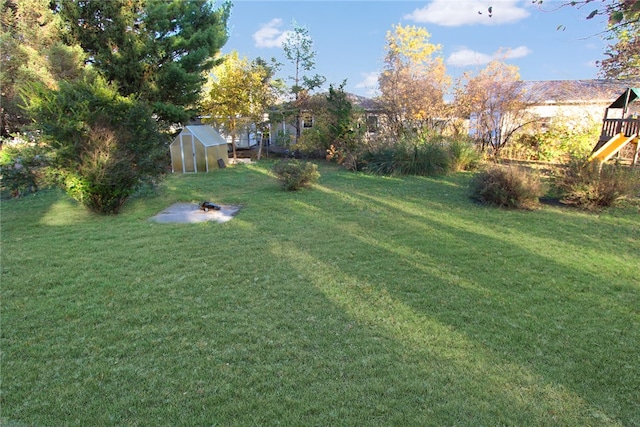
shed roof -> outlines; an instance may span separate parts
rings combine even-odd
[[[210,125],[189,125],[184,127],[181,133],[186,134],[190,133],[194,136],[205,146],[209,146],[226,145],[227,141]]]
[[[640,96],[640,88],[627,88],[608,108],[627,108],[628,104],[632,102]]]

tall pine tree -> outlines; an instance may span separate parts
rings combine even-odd
[[[134,95],[152,105],[154,112],[161,119],[174,123],[183,122],[194,115],[201,88],[205,81],[204,74],[216,64],[214,58],[228,38],[227,23],[231,9],[231,3],[226,2],[216,9],[208,0],[58,0],[57,9],[64,22],[67,40],[71,44],[78,43],[88,55],[88,60],[109,82],[117,84],[120,94],[124,96]]]

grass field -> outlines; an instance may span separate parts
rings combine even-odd
[[[276,425],[553,426],[640,425],[640,217],[637,204],[594,214],[551,205],[532,212],[508,211],[478,206],[468,200],[468,173],[442,178],[391,178],[352,173],[321,164],[319,183],[309,190],[284,193],[269,172],[271,163],[257,163],[204,174],[167,177],[156,194],[131,200],[117,217],[91,216],[59,191],[46,191],[22,199],[2,201],[1,409],[2,425],[69,426],[119,425],[216,426]],[[236,218],[224,224],[156,224],[147,219],[175,202],[204,200],[244,206]]]

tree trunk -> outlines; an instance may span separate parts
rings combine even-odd
[[[238,161],[237,160],[236,145],[235,140],[236,138],[235,133],[236,132],[232,133],[232,150],[234,162]]]
[[[235,163],[237,162],[236,143],[235,144],[236,136],[236,128],[237,128],[235,120],[231,120],[231,126],[232,146],[232,150],[234,162]]]
[[[262,150],[263,144],[263,135],[261,135],[260,140],[258,146],[258,151],[256,159],[258,161],[260,161],[261,157]]]

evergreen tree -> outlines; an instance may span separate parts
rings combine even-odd
[[[78,43],[88,55],[88,60],[108,81],[117,85],[120,94],[124,96],[134,95],[152,105],[154,113],[161,119],[175,123],[183,122],[194,115],[202,86],[206,80],[205,75],[216,63],[214,58],[228,38],[226,26],[232,3],[226,2],[216,9],[211,2],[204,0],[58,0],[57,9],[65,24],[65,34],[69,43]]]
[[[155,179],[164,172],[163,165],[166,155],[166,138],[158,129],[158,123],[154,120],[147,104],[136,100],[133,96],[123,97],[101,77],[97,77],[75,82],[60,82],[59,88],[53,90],[41,84],[30,85],[25,107],[41,133],[52,168],[56,175],[59,183],[69,195],[92,211],[103,214],[115,214],[143,182]]]
[[[20,130],[29,121],[19,106],[21,102],[21,90],[29,84],[40,83],[55,89],[59,80],[74,80],[82,75],[82,64],[84,56],[80,48],[63,45],[60,39],[59,21],[50,8],[50,0],[0,0],[0,51],[2,55],[2,64],[0,71],[1,100],[0,105],[0,136],[6,137]]]

